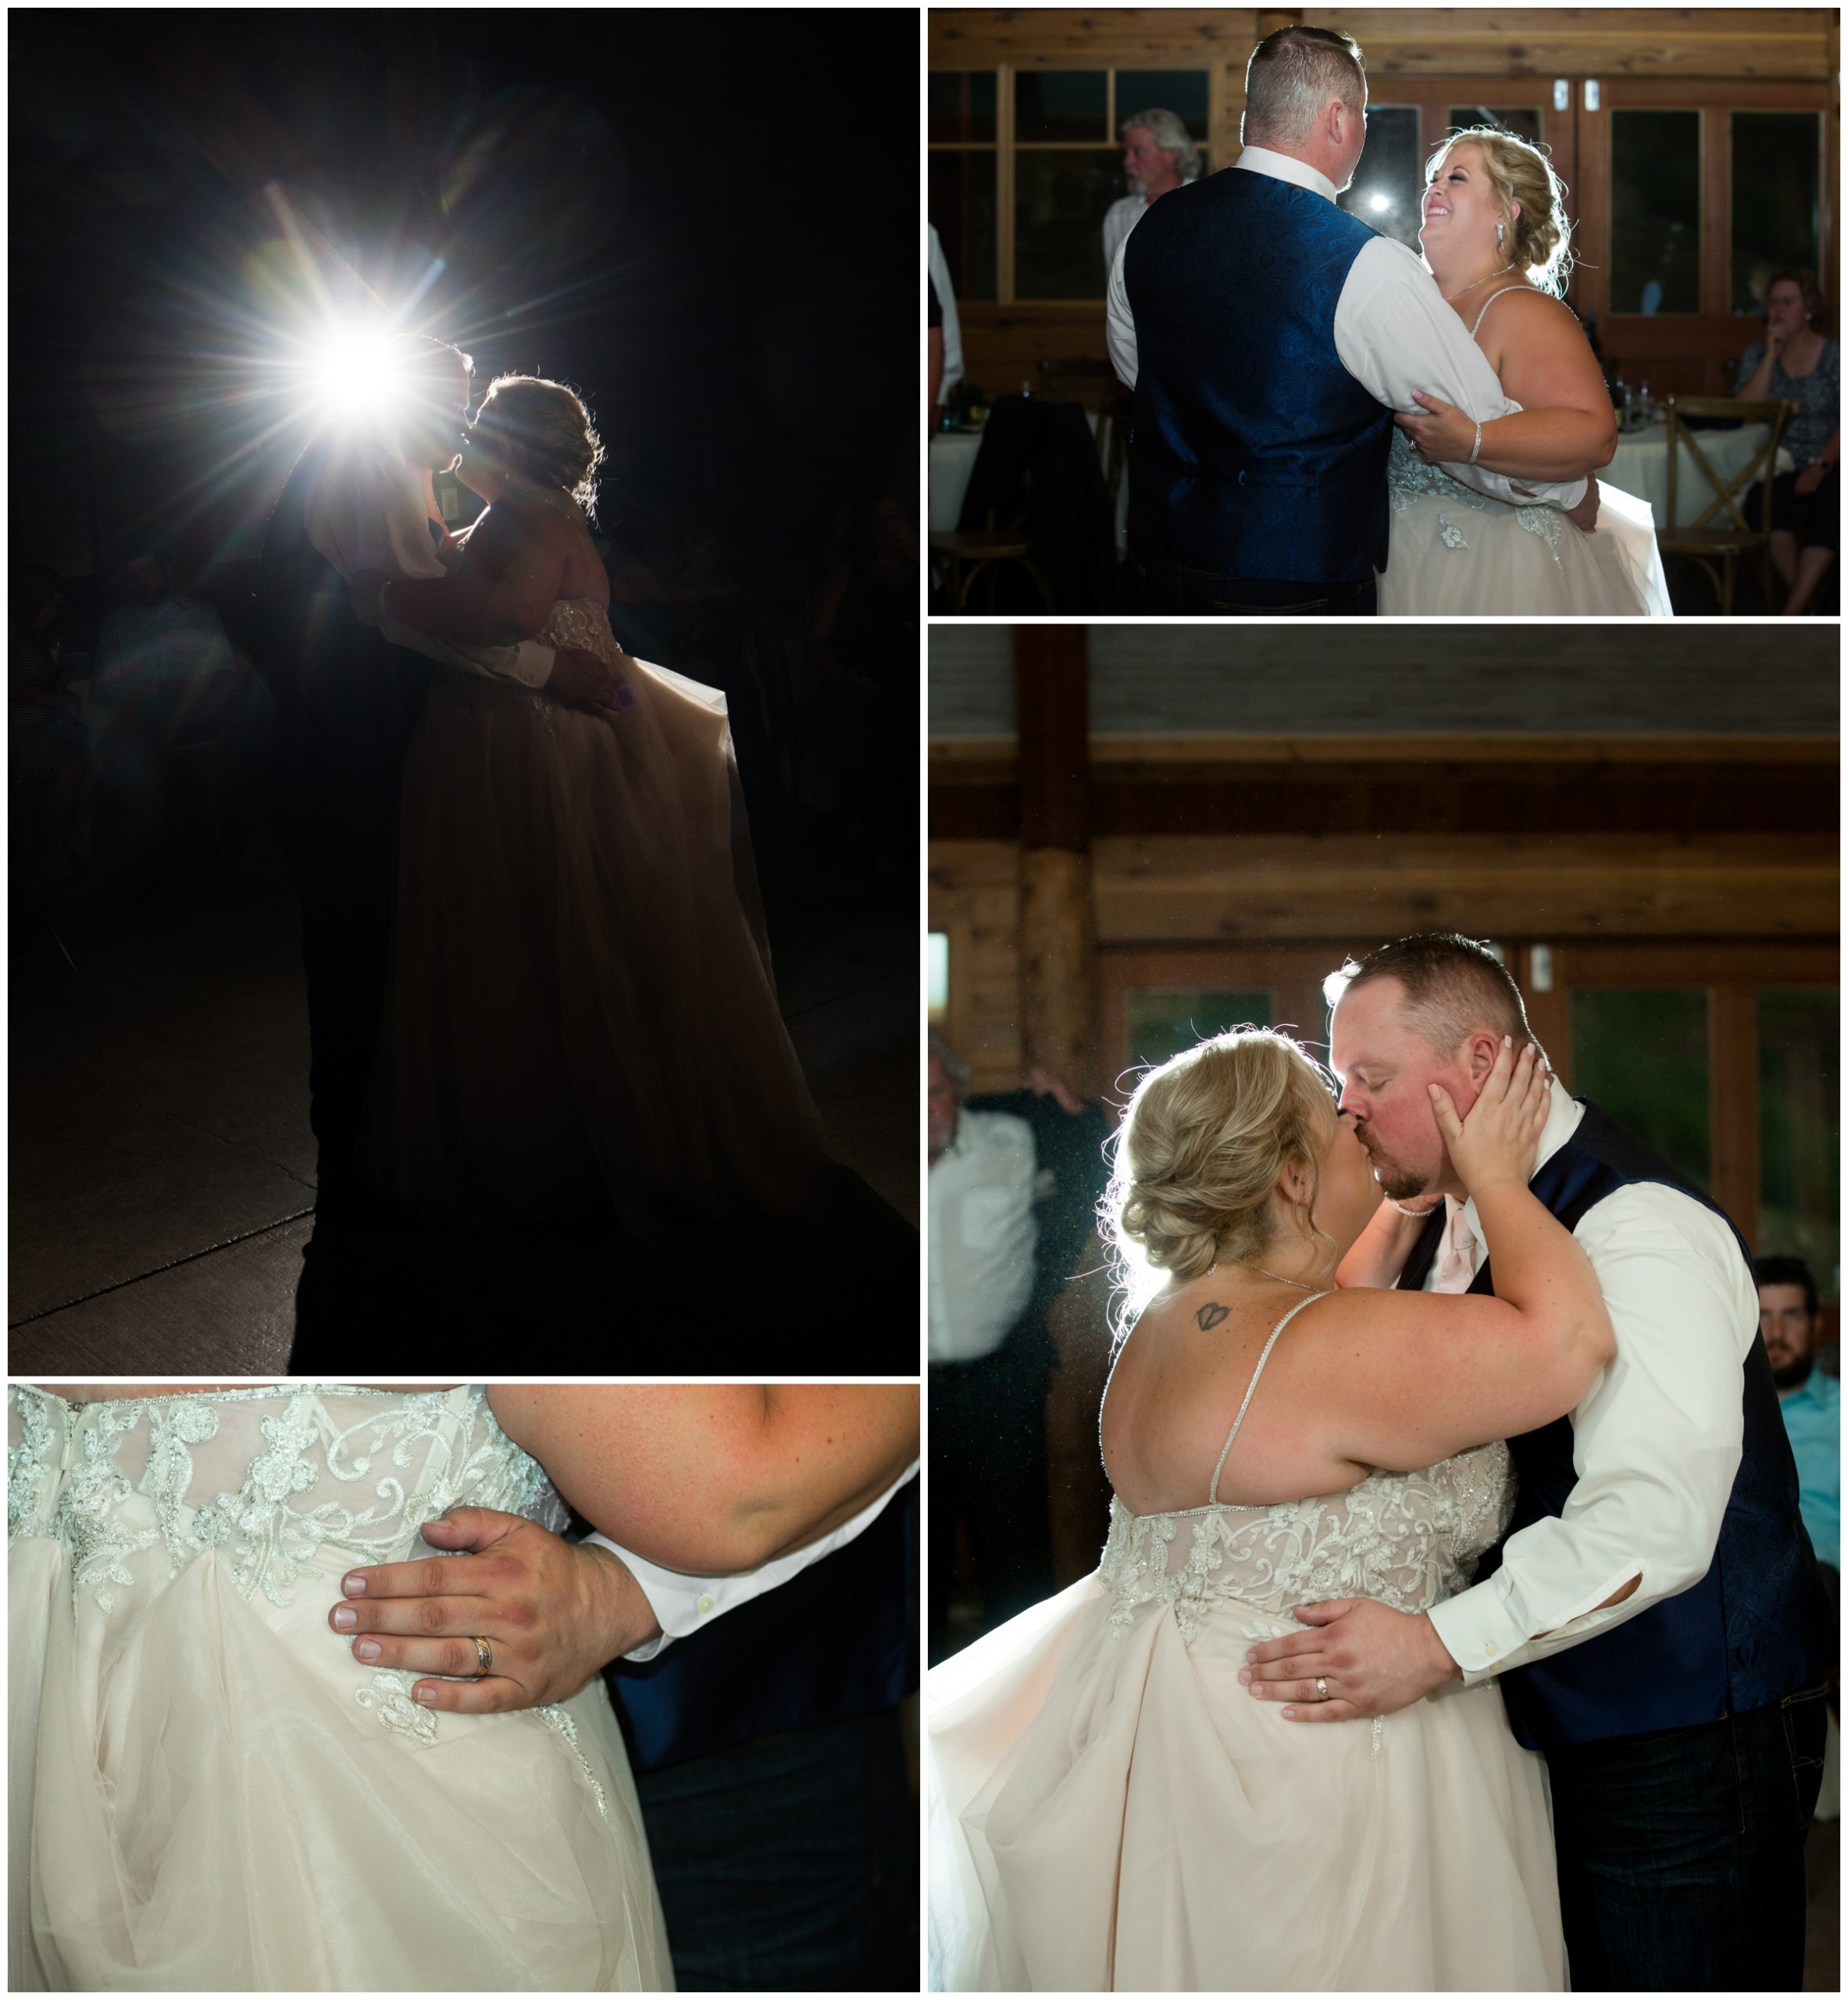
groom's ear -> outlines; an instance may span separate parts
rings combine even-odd
[[[1472,1083],[1479,1090],[1493,1069],[1500,1047],[1499,1038],[1484,1032],[1471,1036],[1466,1045],[1466,1064]]]

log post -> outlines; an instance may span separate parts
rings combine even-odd
[[[1043,1066],[1088,1097],[1095,1088],[1093,1009],[1094,928],[1092,910],[1088,805],[1088,666],[1086,631],[1082,627],[1021,626],[1013,634],[1021,805],[1021,979],[1024,1067]]]

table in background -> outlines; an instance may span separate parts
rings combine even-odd
[[[1668,430],[1665,423],[1621,437],[1612,460],[1597,476],[1611,484],[1650,504],[1658,530],[1665,526],[1668,492]],[[1767,432],[1764,424],[1750,424],[1736,429],[1696,432],[1704,455],[1722,481],[1729,483],[1761,449]],[[1677,481],[1678,526],[1693,526],[1713,500],[1709,484],[1686,450]],[[1793,469],[1788,452],[1780,449],[1776,466],[1780,473]]]

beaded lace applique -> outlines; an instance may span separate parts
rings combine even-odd
[[[1395,515],[1404,517],[1423,499],[1436,499],[1443,503],[1434,516],[1438,536],[1447,549],[1467,550],[1471,545],[1463,530],[1450,518],[1458,509],[1485,516],[1491,508],[1512,513],[1518,526],[1543,541],[1556,566],[1560,564],[1558,546],[1564,517],[1557,508],[1539,505],[1510,507],[1479,492],[1419,457],[1402,432],[1394,430],[1387,469],[1389,498]]]

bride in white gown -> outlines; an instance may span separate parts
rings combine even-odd
[[[1143,1078],[1126,1116],[1108,1204],[1118,1245],[1165,1280],[1118,1354],[1100,1427],[1114,1497],[1109,1537],[1097,1573],[997,1630],[932,1672],[926,1685],[931,1983],[948,1990],[1537,1990],[1563,1988],[1565,1972],[1543,1761],[1516,1745],[1496,1688],[1454,1684],[1386,1720],[1308,1726],[1249,1696],[1238,1678],[1250,1644],[1296,1630],[1292,1607],[1330,1597],[1369,1596],[1416,1612],[1464,1588],[1512,1509],[1505,1436],[1552,1420],[1576,1404],[1615,1346],[1589,1262],[1526,1188],[1547,1096],[1532,1055],[1502,1051],[1466,1123],[1440,1106],[1451,1152],[1492,1238],[1498,1297],[1451,1297],[1372,1289],[1397,1268],[1407,1224],[1380,1199],[1366,1154],[1307,1055],[1283,1036],[1247,1030],[1208,1041]]]
[[[601,448],[582,399],[563,384],[505,376],[492,384],[469,430],[460,476],[489,502],[447,577],[388,585],[385,614],[436,638],[476,645],[530,637],[592,652],[623,673],[624,709],[613,720],[565,707],[507,679],[444,673],[435,676],[404,770],[391,986],[359,1166],[373,1186],[437,1220],[489,1223],[551,1218],[608,1202],[630,1233],[745,1210],[793,1213],[812,1193],[821,1157],[819,1121],[777,1004],[722,695],[623,653],[608,625],[609,584],[584,518]],[[355,589],[356,609],[379,602]]]
[[[673,1977],[633,1779],[601,1677],[561,1703],[519,1713],[440,1714],[411,1698],[417,1675],[362,1666],[327,1621],[348,1570],[430,1553],[419,1525],[458,1504],[501,1509],[562,1528],[565,1494],[601,1529],[655,1560],[701,1573],[750,1566],[837,1527],[915,1452],[915,1409],[891,1390],[522,1387],[498,1422],[493,1389],[386,1390],[295,1384],[255,1388],[137,1385],[135,1392],[9,1386],[9,1985],[13,1990],[576,1991],[671,1988]]]
[[[1598,480],[1596,527],[1586,534],[1552,505],[1515,506],[1485,496],[1450,476],[1443,464],[1475,461],[1503,474],[1552,482],[1591,473],[1609,460],[1616,433],[1609,396],[1576,317],[1553,292],[1564,273],[1568,234],[1561,186],[1541,152],[1505,132],[1477,127],[1452,138],[1429,166],[1419,241],[1440,290],[1490,362],[1510,401],[1508,414],[1479,427],[1454,407],[1423,396],[1423,413],[1398,418],[1387,471],[1391,512],[1388,565],[1378,584],[1381,616],[1670,616],[1671,609],[1648,503]]]

